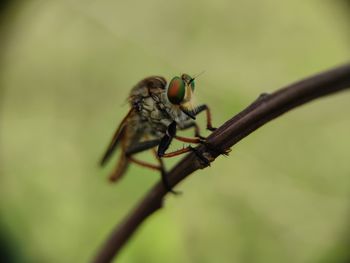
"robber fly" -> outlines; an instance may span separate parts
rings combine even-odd
[[[205,111],[207,119],[207,129],[212,131],[216,129],[211,125],[211,116],[210,111],[207,105],[193,106],[193,95],[195,88],[195,77],[192,77],[187,74],[182,74],[181,77],[175,76],[168,85],[166,80],[162,77],[158,76],[153,76],[143,79],[132,88],[128,101],[129,101],[131,108],[118,127],[101,161],[101,166],[107,162],[119,144],[121,148],[121,155],[116,168],[112,173],[110,177],[110,181],[116,181],[120,179],[126,171],[130,163],[134,163],[148,168],[160,171],[161,173],[164,186],[168,191],[172,191],[168,182],[162,158],[166,158],[175,156],[194,150],[191,146],[172,152],[166,152],[173,139],[188,143],[202,143],[206,139],[200,135],[199,127],[195,121],[195,116],[201,112]],[[134,155],[140,152],[152,149],[157,158],[159,165],[151,164],[135,158]],[[176,136],[177,129],[184,130],[189,128],[194,128],[194,133],[195,137],[191,138]]]

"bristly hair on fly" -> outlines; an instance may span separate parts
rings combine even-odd
[[[196,101],[196,98],[193,93],[191,89],[188,89],[188,92],[191,94],[188,94],[189,100],[181,106],[185,109],[190,113],[195,116],[197,113],[197,109],[198,109]],[[191,83],[201,75],[205,73],[205,70],[204,70],[199,73],[195,74],[192,78],[190,82]]]

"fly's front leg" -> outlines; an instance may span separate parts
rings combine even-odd
[[[168,148],[173,138],[176,138],[176,127],[176,122],[174,122],[169,125],[166,133],[162,139],[159,145],[157,154],[159,158],[168,158],[173,157],[189,152],[194,152],[199,159],[206,165],[208,165],[211,163],[205,157],[194,148],[190,146],[184,148],[179,150],[168,153],[164,153]],[[192,139],[189,138],[183,138],[187,141],[187,142]],[[177,137],[178,138],[182,138],[184,137]]]
[[[205,104],[198,106],[195,110],[197,115],[203,111],[206,111],[207,123],[207,129],[211,131],[215,131],[217,129],[212,126],[211,117],[211,113],[209,107]],[[203,144],[205,144],[207,148],[214,152],[218,154],[221,154],[228,155],[231,150],[230,149],[226,150],[217,149],[216,147],[209,144],[204,141]]]
[[[176,136],[176,123],[174,120],[168,127],[166,133],[161,140],[159,144],[157,154],[159,158],[164,157],[164,158],[177,156],[178,155],[191,151],[190,147],[184,148],[180,150],[169,153],[165,153],[169,146],[170,146],[171,142],[174,138],[180,141],[188,143],[195,143],[197,144],[205,142],[205,140],[200,138],[189,138],[178,136]]]
[[[166,132],[162,139],[160,141],[158,148],[157,154],[159,158],[163,157],[166,151],[169,147],[172,141],[176,134],[176,123],[174,120],[167,128]]]
[[[209,107],[205,104],[199,106],[195,109],[196,115],[200,113],[205,110],[206,111],[207,125],[207,129],[211,131],[215,131],[217,129],[212,126],[211,115],[211,113]]]
[[[169,147],[172,140],[177,137],[179,138],[180,137],[176,136],[176,123],[174,120],[168,127],[165,134],[161,140],[159,145],[158,148],[157,154],[159,158],[165,157],[163,158],[172,157],[173,157],[189,151],[188,147],[174,152],[169,153],[165,153],[166,151]]]

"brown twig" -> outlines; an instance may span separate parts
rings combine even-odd
[[[197,147],[196,150],[212,162],[215,158],[229,149],[235,144],[248,135],[269,121],[296,107],[308,102],[314,99],[328,95],[350,87],[350,64],[342,66],[308,78],[278,90],[271,94],[263,94],[253,103],[241,112],[225,123],[209,136],[207,140],[207,144]],[[96,263],[106,263],[111,261],[118,253],[135,231],[149,216],[162,207],[162,202],[167,192],[164,188],[162,183],[158,182],[146,195],[136,207],[113,231],[101,248],[93,262]],[[194,171],[207,167],[193,152],[179,162],[169,173],[169,183],[174,186]]]

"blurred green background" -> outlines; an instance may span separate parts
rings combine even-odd
[[[278,1],[274,0],[163,1],[159,0],[141,1],[90,1],[28,0],[3,2],[0,20],[0,94],[1,98],[0,191],[0,232],[1,262],[88,262],[112,229],[159,178],[158,174],[133,165],[119,185],[110,185],[106,178],[115,165],[115,159],[103,170],[97,164],[117,125],[128,110],[126,99],[131,88],[137,81],[149,75],[160,74],[168,79],[183,72],[193,74],[206,70],[198,79],[196,93],[198,102],[209,104],[212,109],[214,125],[218,126],[242,109],[262,92],[269,92],[303,77],[348,61],[350,53],[349,11],[347,1],[299,0]],[[350,239],[349,209],[350,179],[350,92],[346,92],[305,105],[270,123],[235,146],[229,158],[220,157],[210,168],[195,173],[176,188],[184,192],[180,197],[167,196],[165,208],[149,219],[122,251],[120,262],[348,262]],[[151,154],[142,154],[145,160],[153,160]],[[177,160],[167,160],[167,167],[171,167]],[[204,116],[198,120],[204,128]]]

